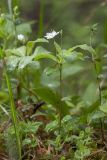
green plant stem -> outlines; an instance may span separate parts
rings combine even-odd
[[[59,112],[59,135],[61,132],[61,126],[62,112],[62,63],[60,63],[59,66],[59,75],[60,89],[60,99]]]
[[[99,103],[101,107],[102,104],[102,90],[100,84],[99,76],[97,70],[96,62],[93,54],[92,55],[92,62],[95,70],[97,83],[98,85],[99,99]],[[102,142],[104,142],[105,138],[104,137],[103,124],[103,120],[104,119],[100,118],[100,125],[102,138]],[[90,31],[90,45],[92,48],[92,43],[93,31]]]
[[[59,75],[60,89],[60,100],[59,113],[59,135],[61,132],[61,127],[62,113],[62,66],[63,68],[62,63],[63,62],[59,63]],[[61,50],[62,48],[62,29],[60,33],[61,37]],[[63,55],[62,54],[61,52],[61,59]]]
[[[6,66],[4,70],[4,71],[7,85],[9,93],[10,101],[10,107],[12,120],[14,127],[16,138],[18,148],[19,160],[21,160],[21,147],[20,136],[18,126],[17,117],[16,113],[14,100],[13,96],[12,89],[9,77],[7,73]]]

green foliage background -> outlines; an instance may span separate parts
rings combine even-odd
[[[21,11],[21,15],[22,15],[24,19],[32,21],[33,20],[36,22],[33,26],[35,37],[39,36],[41,34],[45,35],[44,34],[52,29],[60,30],[62,29],[64,33],[63,42],[64,46],[68,47],[77,43],[89,43],[89,28],[92,24],[97,23],[98,23],[98,28],[95,39],[94,44],[101,42],[107,42],[107,17],[106,19],[107,12],[107,8],[106,1],[104,0],[53,0],[32,0],[28,1],[24,0],[13,0],[13,5],[19,5]],[[1,0],[0,3],[2,10],[7,10],[7,0]]]

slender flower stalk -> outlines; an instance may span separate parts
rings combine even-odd
[[[96,75],[96,78],[98,86],[99,98],[99,103],[101,107],[102,104],[102,90],[100,84],[99,73],[98,75],[97,67],[94,55],[92,53],[92,63],[94,67]],[[103,120],[104,119],[100,118],[100,122],[101,132],[102,138],[102,142],[104,142],[105,138],[104,137],[103,124]],[[92,29],[90,31],[90,45],[92,48],[92,41],[94,33]]]
[[[59,135],[61,132],[61,127],[62,113],[62,89],[63,91],[62,86],[62,71],[63,67],[62,69],[63,65],[62,67],[62,61],[59,65],[59,75],[60,89],[60,101],[59,114]],[[62,31],[60,31],[61,39],[61,51],[62,49]],[[61,54],[61,59],[62,57],[62,52]]]
[[[60,82],[59,91],[60,96],[59,105],[59,135],[61,132],[61,126],[62,112],[62,62],[63,64],[62,59],[62,55],[63,57],[62,52],[62,30],[58,32],[57,32],[53,30],[52,32],[46,33],[46,35],[44,37],[49,40],[50,39],[54,39],[54,43],[57,43],[55,41],[55,37],[59,34],[60,34],[61,40],[61,45],[60,43],[61,49],[60,57],[57,56],[57,48],[56,51],[55,56],[57,57],[59,62],[58,63],[58,65],[59,69],[58,67],[59,71],[59,84]],[[59,61],[59,57],[61,60]]]
[[[63,63],[59,64],[59,75],[60,89],[60,101],[59,114],[59,135],[61,131],[61,126],[62,112],[62,64]]]

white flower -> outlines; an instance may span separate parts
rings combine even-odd
[[[17,36],[18,40],[22,41],[26,39],[25,38],[23,34],[20,34]]]
[[[53,30],[52,32],[46,33],[46,36],[43,36],[47,39],[52,39],[53,38],[61,32],[57,32]]]

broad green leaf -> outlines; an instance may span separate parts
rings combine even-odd
[[[106,116],[102,111],[97,110],[93,112],[88,115],[87,119],[88,123],[92,123],[90,122],[97,120]]]
[[[9,17],[7,18],[8,17],[4,14],[3,13],[1,18],[0,16],[0,37],[4,39],[5,38],[6,38],[11,34],[13,34],[13,25],[12,21],[8,20],[10,19],[7,19],[11,17],[7,16]]]
[[[51,88],[55,88],[59,86],[59,68],[58,70],[57,66],[53,67],[54,68],[50,67],[52,68],[48,67],[46,68],[42,74],[41,81],[41,83],[45,86],[47,86]],[[62,79],[65,79],[66,78],[74,75],[77,74],[83,70],[83,67],[77,64],[69,64],[65,63],[64,65],[63,63],[62,75]]]
[[[79,45],[76,47],[83,49],[81,50],[86,50],[87,51],[91,54],[96,55],[96,53],[94,49],[90,46],[86,45],[88,44],[82,44],[84,45]]]
[[[88,44],[84,44],[82,45],[78,45],[73,47],[68,50],[70,52],[71,50],[71,52],[78,48],[82,49],[83,50],[87,51],[92,55],[96,55],[96,53],[94,49],[90,46],[86,45]]]
[[[105,103],[103,104],[99,107],[101,111],[104,111],[102,112],[107,113],[107,103]]]
[[[33,54],[36,55],[40,53],[48,53],[49,55],[50,52],[46,50],[46,49],[41,46],[40,46],[36,47],[36,48]]]
[[[34,47],[35,43],[48,43],[48,40],[47,40],[43,38],[40,38],[34,41],[29,41],[27,44],[27,55],[29,55],[32,51]]]
[[[57,58],[45,49],[42,47],[40,46],[36,48],[33,55],[32,56],[35,60],[46,59],[50,59],[56,62],[57,62]]]
[[[31,61],[29,64],[29,70],[31,74],[31,69],[33,72],[33,69],[35,74],[36,72],[36,68],[37,70],[40,69],[40,65],[39,61]],[[39,76],[39,75],[38,74],[38,76]]]
[[[97,100],[97,101],[93,103],[93,104],[89,106],[84,108],[83,111],[87,116],[88,114],[93,112],[99,109],[99,100]]]
[[[21,24],[16,26],[17,35],[18,34],[25,34],[26,35],[32,33],[31,24],[29,23],[23,23]]]
[[[67,76],[71,76],[78,73],[83,70],[83,67],[81,65],[75,64],[73,65],[65,63],[67,64],[63,65],[62,76],[63,79],[69,77]]]
[[[34,57],[35,60],[48,59],[50,59],[56,62],[57,62],[57,58],[53,55],[46,53],[48,54],[42,53],[39,54]]]
[[[55,92],[51,89],[47,87],[43,87],[35,89],[35,91],[40,98],[46,102],[50,104],[58,110],[60,109],[60,96]],[[62,115],[67,115],[65,114],[69,113],[69,108],[64,101],[63,103],[62,101],[62,106],[61,111],[62,109]]]
[[[7,59],[7,65],[9,70],[13,70],[17,67],[20,60],[20,57],[13,56],[9,56]]]
[[[25,56],[27,57],[22,57],[19,63],[18,68],[21,69],[25,68],[26,66],[32,62],[33,58],[32,56]]]
[[[13,55],[16,56],[22,57],[26,55],[26,46],[21,46],[21,47],[14,49],[10,49],[6,50],[6,55],[9,56]]]
[[[59,73],[57,72],[59,72],[57,67],[52,67],[54,68],[50,67],[46,67],[43,72],[41,78],[41,83],[45,86],[47,86],[51,88],[54,88],[59,86]]]
[[[67,51],[69,50],[63,50],[63,55],[64,59],[70,62],[77,60],[83,60],[83,53],[75,51],[69,52]]]
[[[93,104],[98,98],[98,96],[97,91],[98,93],[97,89],[97,85],[93,83],[89,84],[89,85],[86,90],[84,94],[83,95],[83,99],[86,104],[89,105]]]

